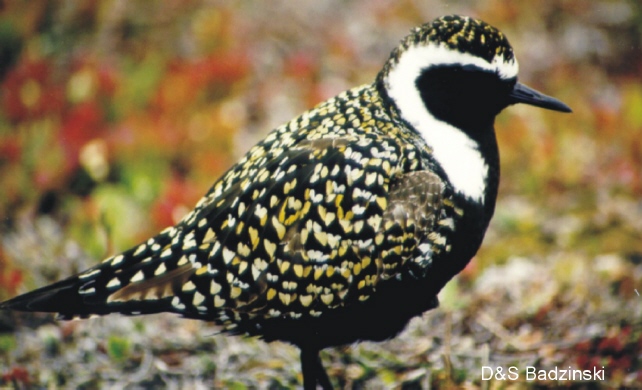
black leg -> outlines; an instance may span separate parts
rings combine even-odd
[[[324,390],[332,390],[333,388],[327,373],[322,364],[319,354],[317,353],[316,359],[317,365],[317,379],[318,383],[321,387]]]
[[[322,388],[324,390],[332,390],[332,386],[328,376],[321,362],[319,355],[319,350],[316,348],[305,348],[301,347],[301,359],[304,389],[305,390],[316,390],[318,383]]]

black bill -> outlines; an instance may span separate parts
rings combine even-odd
[[[557,99],[543,94],[531,88],[520,83],[516,83],[509,95],[509,104],[513,104],[522,103],[556,111],[565,112],[572,112],[571,108],[564,103]]]

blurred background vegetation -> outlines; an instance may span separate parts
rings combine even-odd
[[[319,102],[355,85],[371,82],[393,47],[411,28],[443,14],[457,13],[479,17],[501,29],[510,39],[520,63],[520,80],[571,105],[575,113],[565,115],[519,106],[508,109],[496,121],[503,172],[497,211],[483,248],[468,268],[441,294],[442,308],[415,320],[397,340],[328,351],[322,356],[337,384],[347,388],[416,388],[440,386],[529,388],[534,383],[481,382],[481,365],[606,367],[607,381],[584,384],[590,386],[642,386],[642,153],[642,4],[637,0],[574,0],[523,2],[503,0],[460,1],[376,0],[271,2],[199,0],[153,1],[100,0],[87,2],[16,0],[0,4],[0,300],[70,275],[135,244],[180,219],[228,167],[268,131]],[[212,335],[217,331],[208,324],[161,315],[130,319],[115,316],[82,322],[54,323],[49,316],[0,313],[0,386],[44,388],[187,388],[232,387],[287,388],[301,383],[296,350],[290,346]]]

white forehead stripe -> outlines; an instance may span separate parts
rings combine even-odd
[[[427,45],[410,47],[407,51],[403,53],[398,63],[394,68],[402,68],[407,71],[416,70],[420,70],[427,67],[437,65],[473,65],[485,70],[498,73],[501,78],[508,79],[518,76],[518,62],[514,59],[507,61],[501,56],[495,56],[491,63],[482,58],[468,53],[464,53],[451,49],[444,45],[430,44]]]
[[[436,119],[426,109],[416,85],[416,80],[424,69],[431,66],[453,64],[474,65],[482,69],[497,73],[504,78],[512,78],[517,76],[518,66],[516,61],[506,62],[499,56],[491,63],[473,55],[452,50],[444,46],[428,45],[417,47],[412,47],[402,54],[397,64],[390,72],[385,81],[388,94],[395,102],[402,115],[422,136],[425,141],[433,150],[434,157],[443,168],[455,190],[480,203],[484,201],[484,197],[488,167],[478,148],[478,144],[462,131],[447,123]]]

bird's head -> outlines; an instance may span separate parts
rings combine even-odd
[[[472,134],[476,128],[492,126],[495,116],[510,104],[523,103],[556,111],[571,112],[570,108],[557,99],[547,96],[517,82],[518,64],[511,46],[503,33],[483,21],[461,16],[445,16],[414,29],[393,52],[378,77],[378,83],[394,102],[402,117],[414,125],[421,119],[419,113],[426,110],[435,118]]]

